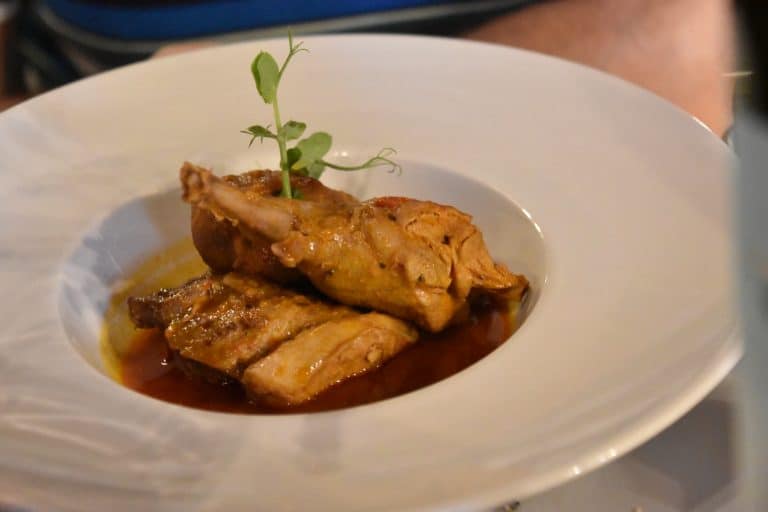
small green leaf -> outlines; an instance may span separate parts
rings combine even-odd
[[[300,159],[301,155],[301,151],[297,148],[294,147],[287,150],[287,164],[286,168],[291,169],[296,162]]]
[[[272,133],[269,129],[269,127],[265,127],[260,125],[254,125],[249,127],[242,132],[250,134],[256,137],[265,138],[263,137],[270,138],[276,138],[276,134]]]
[[[252,62],[251,69],[258,91],[265,103],[272,104],[275,100],[279,77],[279,68],[274,58],[269,53],[261,51]]]
[[[307,172],[308,176],[313,177],[311,178],[319,179],[325,169],[325,165],[322,163],[316,161],[307,168]]]
[[[289,167],[294,170],[304,168],[309,169],[312,164],[319,160],[330,150],[332,143],[332,138],[328,133],[322,132],[317,132],[302,140],[297,143],[296,147],[300,152],[300,158]]]
[[[286,140],[291,140],[298,139],[304,132],[306,128],[306,124],[302,122],[299,122],[291,120],[286,123],[283,127],[284,135],[285,133]]]
[[[249,143],[250,148],[256,138],[259,138],[261,143],[265,137],[268,138],[276,139],[276,135],[270,131],[268,127],[264,127],[259,125],[253,125],[244,130],[241,130],[241,133],[251,135],[251,139]]]

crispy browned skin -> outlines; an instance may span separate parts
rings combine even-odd
[[[138,327],[154,327],[163,329],[169,345],[182,359],[200,364],[186,364],[182,368],[213,381],[229,379],[241,380],[247,391],[275,405],[289,405],[306,401],[337,382],[377,367],[419,337],[417,331],[398,319],[375,313],[361,313],[353,309],[290,290],[262,279],[231,273],[223,276],[204,276],[175,289],[162,291],[146,297],[130,297],[129,302],[130,317]],[[267,359],[264,368],[280,369],[271,373],[263,369],[245,379],[249,367]],[[274,350],[289,341],[292,350]]]
[[[423,328],[433,332],[441,331],[464,306],[472,289],[504,294],[518,300],[527,288],[527,281],[491,259],[480,232],[471,222],[471,217],[450,206],[404,198],[380,198],[360,203],[337,203],[248,195],[202,168],[186,163],[180,171],[185,200],[198,207],[210,211],[215,217],[236,223],[241,231],[261,235],[273,241],[271,251],[284,266],[300,270],[323,293],[345,304],[367,307],[413,321]]]
[[[271,240],[258,233],[243,231],[228,219],[217,219],[209,210],[193,206],[191,216],[191,229],[193,241],[201,257],[214,271],[221,272],[236,271],[251,275],[259,275],[283,283],[294,283],[302,280],[303,276],[297,269],[284,266],[271,251]],[[260,170],[237,175],[225,176],[223,180],[244,193],[247,197],[260,196],[270,197],[280,192],[281,186],[280,172]],[[300,192],[302,197],[315,202],[326,202],[332,204],[350,204],[357,203],[356,199],[346,193],[327,188],[316,180],[299,176],[291,176],[292,188]]]
[[[228,274],[222,277],[206,277],[197,279],[175,290],[163,290],[149,297],[129,298],[130,315],[138,327],[162,327],[170,347],[182,356],[215,368],[237,379],[244,367],[273,350],[278,344],[304,329],[340,317],[356,313],[351,309],[310,298],[259,278],[246,278],[236,274]]]
[[[129,313],[132,321],[138,328],[164,328],[173,321],[182,317],[191,311],[196,303],[207,302],[213,299],[223,297],[224,287],[218,282],[205,276],[188,281],[184,286],[172,289],[163,289],[149,296],[129,297],[128,301]]]

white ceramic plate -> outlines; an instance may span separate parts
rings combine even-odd
[[[186,209],[176,196],[176,170],[185,158],[211,165],[220,173],[276,164],[272,146],[249,148],[240,128],[270,119],[249,76],[249,62],[260,48],[283,55],[285,40],[222,47],[124,68],[54,91],[0,115],[0,345],[0,500],[41,510],[377,510],[472,509],[530,495],[599,466],[651,437],[689,409],[727,373],[740,354],[730,308],[726,190],[729,155],[725,145],[690,117],[647,92],[586,68],[523,51],[451,40],[384,36],[338,36],[307,39],[312,54],[300,56],[289,70],[280,94],[285,116],[334,133],[334,159],[352,162],[384,145],[396,146],[405,169],[401,176],[378,172],[353,176],[327,173],[327,182],[365,196],[397,193],[453,203],[475,215],[496,257],[530,276],[535,291],[529,317],[508,343],[469,369],[426,389],[372,405],[314,415],[242,416],[203,412],[156,401],[122,387],[105,376],[98,348],[100,321],[110,290],[148,255],[187,235]]]

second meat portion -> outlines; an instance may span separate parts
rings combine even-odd
[[[418,332],[406,323],[392,317],[377,313],[362,313],[348,307],[331,303],[310,295],[299,293],[261,279],[231,273],[221,276],[203,276],[175,289],[164,290],[148,296],[129,298],[130,315],[137,327],[163,329],[170,348],[186,361],[196,363],[183,366],[210,380],[236,380],[241,382],[249,394],[271,405],[292,405],[307,401],[334,384],[377,367],[418,338]]]

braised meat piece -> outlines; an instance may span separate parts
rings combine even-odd
[[[465,310],[468,297],[473,290],[503,294],[512,299],[520,299],[527,288],[527,281],[491,259],[480,232],[471,222],[471,217],[450,206],[405,198],[385,197],[362,202],[297,200],[247,193],[201,168],[185,162],[180,173],[185,199],[196,207],[211,212],[216,219],[229,221],[250,238],[264,237],[272,241],[270,249],[284,267],[299,269],[324,294],[345,304],[370,308],[412,321],[428,331],[441,331],[458,312]]]
[[[306,328],[320,324],[331,319],[356,314],[353,310],[308,297],[258,278],[245,278],[237,274],[228,274],[222,277],[205,277],[196,279],[177,289],[161,291],[154,295],[129,299],[129,309],[135,324],[140,327],[158,327],[165,330],[165,336],[171,348],[182,356],[215,368],[237,379],[246,365],[270,352],[280,343]]]
[[[251,275],[260,275],[281,283],[296,283],[304,278],[297,269],[285,267],[271,251],[271,240],[257,233],[242,234],[235,222],[225,219],[217,220],[209,210],[192,206],[191,225],[192,238],[196,248],[207,265],[217,272],[236,271]],[[238,175],[224,176],[222,180],[243,192],[247,197],[272,196],[279,194],[282,186],[280,173],[273,171],[253,171]],[[325,187],[318,180],[294,175],[291,178],[292,188],[307,200],[332,205],[357,203],[356,199],[348,194]]]
[[[337,382],[375,368],[418,338],[417,332],[402,321],[376,313],[362,313],[350,308],[284,288],[263,279],[232,273],[221,276],[203,276],[175,289],[161,291],[147,297],[131,297],[128,302],[131,318],[138,327],[163,329],[170,348],[182,359],[194,362],[181,367],[209,380],[216,380],[215,372],[201,371],[200,365],[215,370],[225,377],[241,381],[248,392],[275,405],[289,405],[306,401]],[[280,347],[288,341],[292,349],[280,351]],[[262,364],[259,371],[248,372],[256,364]]]
[[[243,383],[250,391],[268,401],[286,401],[290,403],[300,403],[314,396],[328,387],[328,383],[340,382],[350,375],[362,373],[395,355],[414,337],[413,330],[403,322],[387,315],[371,313],[363,315],[332,320],[304,331],[294,338],[282,344],[271,354],[248,367],[243,376]]]

